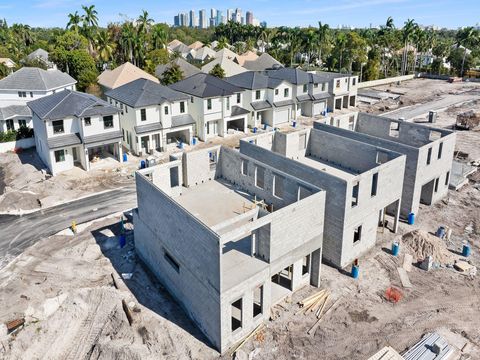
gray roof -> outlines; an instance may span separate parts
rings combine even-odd
[[[113,98],[133,108],[135,108],[161,104],[165,102],[171,102],[183,100],[188,100],[189,96],[177,91],[173,90],[166,86],[161,85],[149,80],[141,78],[133,81],[112,90],[107,91],[105,95]]]
[[[288,100],[287,100],[275,102],[272,104],[276,107],[279,107],[293,105],[296,103],[292,100],[290,99]]]
[[[135,131],[137,135],[151,132],[156,131],[162,130],[163,128],[162,123],[158,121],[154,123],[136,126],[134,126]]]
[[[199,73],[169,86],[173,89],[191,95],[202,98],[207,98],[225,96],[233,95],[234,93],[241,92],[242,89],[212,75],[203,73]]]
[[[266,72],[269,77],[280,79],[284,80],[292,84],[299,85],[307,84],[311,82],[311,78],[310,74],[302,70],[293,68],[282,68],[274,70],[267,70]]]
[[[327,99],[331,96],[330,95],[329,93],[322,93],[318,94],[314,94],[310,97],[312,97],[312,100],[317,101]]]
[[[306,95],[301,95],[296,97],[297,101],[300,102],[311,101],[312,99],[309,94],[304,94]]]
[[[31,101],[27,104],[36,115],[45,120],[50,120],[61,119],[72,116],[79,117],[101,115],[112,115],[120,112],[117,108],[112,106],[106,102],[92,95],[69,90],[65,90],[33,101]]]
[[[344,73],[327,72],[321,71],[317,71],[316,74],[317,76],[326,80],[327,81],[331,80],[332,79],[348,77],[353,76],[352,74]]]
[[[249,104],[253,107],[253,109],[257,111],[262,110],[269,108],[273,107],[272,106],[269,101],[256,101]]]
[[[173,116],[172,119],[172,124],[171,126],[172,128],[177,127],[194,124],[196,122],[195,121],[191,116],[190,114],[181,114],[183,115]]]
[[[49,53],[45,50],[41,48],[39,48],[27,55],[27,59],[32,60],[40,58],[42,60],[46,62],[48,61],[49,57]]]
[[[281,79],[271,78],[266,75],[259,72],[251,71],[241,73],[227,78],[224,80],[234,85],[244,89],[255,90],[259,89],[274,88],[278,86],[282,81]]]
[[[95,146],[102,145],[110,143],[114,141],[119,141],[121,140],[123,136],[121,131],[108,131],[103,133],[84,137],[83,140],[84,144],[91,146]]]
[[[156,67],[155,71],[155,75],[159,78],[161,78],[164,72],[168,69],[174,64],[178,65],[182,71],[183,74],[185,78],[200,72],[202,71],[182,58],[178,58],[166,64],[161,64]]]
[[[232,106],[231,112],[231,116],[237,116],[247,114],[251,111],[249,111],[247,110],[242,107],[238,106]]]
[[[29,107],[25,105],[11,105],[6,107],[0,108],[0,120],[5,120],[10,119],[17,116],[30,117],[31,117],[31,111]]]
[[[182,43],[180,44],[179,44],[171,50],[175,52],[180,52],[178,53],[184,54],[188,53],[191,49],[186,45]]]
[[[243,65],[243,67],[249,70],[257,71],[261,71],[274,68],[275,67],[282,67],[283,65],[267,53],[263,53],[263,54],[259,56],[256,60],[249,61],[245,61]]]
[[[62,148],[63,147],[81,144],[81,139],[79,133],[74,133],[76,134],[70,134],[60,135],[48,138],[48,145],[50,149]]]
[[[69,75],[58,70],[44,70],[39,68],[29,67],[23,67],[0,81],[0,90],[42,91],[51,90],[75,84],[77,81]]]

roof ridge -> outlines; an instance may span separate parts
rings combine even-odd
[[[43,116],[43,118],[45,118],[55,109],[62,103],[63,103],[66,98],[70,95],[72,91],[67,89],[60,92],[56,94],[62,94],[63,96],[63,91],[68,92],[69,93],[60,100],[55,106]],[[41,99],[43,99],[42,97]]]

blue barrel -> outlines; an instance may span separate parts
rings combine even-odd
[[[140,168],[143,169],[146,167],[146,162],[143,160],[141,160],[140,164]]]
[[[393,242],[391,251],[393,256],[398,256],[399,252],[399,243],[397,242]]]
[[[254,127],[253,129],[253,133],[257,133],[257,127]]]
[[[409,213],[408,216],[408,224],[410,225],[414,225],[415,219],[415,214],[413,213]]]
[[[296,127],[296,121],[292,121],[292,126],[295,127]]]
[[[266,130],[267,130],[268,125],[266,124],[264,124],[263,129]]]
[[[436,234],[436,236],[443,239],[443,238],[445,235],[445,228],[442,226],[440,226],[437,231]]]
[[[463,247],[462,252],[462,256],[465,257],[469,257],[470,253],[470,246],[468,244],[464,244]]]
[[[197,139],[198,138],[194,137],[192,139],[192,145],[196,145],[197,141]]]
[[[128,158],[126,153],[123,153],[123,162],[127,162]]]
[[[182,141],[180,141],[178,145],[179,148],[182,149],[183,149],[184,146]]]
[[[126,244],[126,238],[125,234],[121,234],[119,237],[119,242],[120,248],[123,248]]]
[[[359,266],[353,265],[352,268],[351,274],[352,278],[357,279],[359,275]]]

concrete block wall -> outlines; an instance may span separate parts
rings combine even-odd
[[[141,171],[140,170],[141,174],[149,178],[153,183],[155,185],[169,196],[177,196],[181,194],[183,185],[182,162],[181,160],[174,160],[167,163],[148,168]],[[178,185],[172,187],[170,176],[170,169],[177,168],[178,174]]]
[[[183,180],[184,186],[188,187],[196,185],[215,178],[217,174],[218,161],[220,152],[220,146],[213,146],[209,148],[183,153]],[[216,152],[217,156],[217,166],[211,166],[209,154],[211,152]]]
[[[293,132],[287,133],[275,132],[274,140],[274,144],[273,151],[274,151],[291,159],[297,159],[304,156],[309,143],[310,129],[304,129]]]
[[[220,319],[220,241],[219,236],[205,226],[152,183],[149,179],[137,173],[136,179],[138,208],[134,218],[135,234],[135,243],[138,254],[147,264],[169,291],[180,303],[216,348],[221,348]],[[179,265],[178,273],[165,256],[165,251],[172,256]]]

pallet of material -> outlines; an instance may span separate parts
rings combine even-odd
[[[436,333],[427,333],[420,341],[402,355],[405,360],[447,360],[451,359],[454,353],[454,349],[449,345],[443,337]]]
[[[390,346],[386,346],[375,354],[366,360],[404,360],[404,358],[395,350],[391,347]]]

